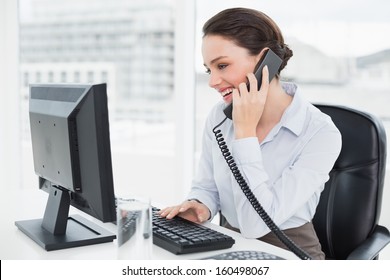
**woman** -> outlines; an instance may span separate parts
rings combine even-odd
[[[217,90],[223,100],[212,109],[206,122],[202,145],[202,151],[198,173],[194,180],[187,200],[178,205],[161,209],[160,216],[170,219],[177,215],[198,223],[211,219],[220,210],[228,223],[228,227],[235,229],[248,238],[256,238],[284,248],[284,244],[272,233],[256,212],[240,188],[221,153],[212,129],[225,118],[223,111],[227,104],[233,102],[233,120],[228,119],[219,127],[236,163],[244,178],[264,209],[276,224],[299,246],[315,259],[325,259],[311,221],[325,183],[329,178],[329,173],[340,152],[341,146],[341,136],[331,119],[302,98],[296,84],[280,82],[279,75],[293,54],[285,43],[281,31],[271,18],[263,13],[255,10],[240,8],[234,8],[222,11],[207,21],[203,28],[202,54],[209,78],[209,86]],[[280,57],[283,61],[275,78],[268,82],[268,69],[264,66],[260,91],[257,90],[257,81],[253,73],[255,67],[268,48]],[[245,84],[249,81],[249,90]]]

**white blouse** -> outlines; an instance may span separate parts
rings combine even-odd
[[[296,85],[291,83],[283,83],[283,87],[288,94],[293,96],[293,100],[284,113],[279,123],[274,127],[263,141],[259,143],[257,137],[253,137],[235,140],[233,122],[228,118],[219,128],[237,165],[246,181],[264,209],[276,224],[282,229],[294,228],[302,225],[312,220],[322,191],[325,183],[329,178],[329,173],[341,150],[341,137],[340,133],[330,118],[300,96]],[[197,174],[194,179],[188,198],[198,199],[208,207],[213,217],[220,209],[232,227],[240,228],[241,233],[248,238],[258,238],[266,234],[270,231],[246,198],[231,172],[223,156],[213,133],[213,128],[225,118],[222,110],[226,105],[221,101],[211,111],[206,122],[203,136],[202,151]]]

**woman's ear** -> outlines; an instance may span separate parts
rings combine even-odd
[[[267,46],[265,49],[264,47],[256,57],[257,63],[262,59],[266,52],[269,48]]]

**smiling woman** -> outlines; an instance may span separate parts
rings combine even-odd
[[[340,2],[335,0],[327,1],[300,1],[289,6],[289,9],[281,9],[288,1],[269,2],[237,1],[210,2],[203,0],[198,0],[198,21],[203,22],[216,13],[225,8],[241,6],[257,8],[265,12],[278,22],[279,26],[284,32],[286,42],[294,51],[294,55],[282,73],[280,79],[299,83],[301,94],[311,102],[343,104],[371,112],[381,117],[386,129],[390,134],[390,112],[387,105],[390,101],[390,77],[388,73],[390,62],[390,37],[382,37],[390,28],[390,19],[386,13],[390,6],[390,1],[376,0],[369,2],[348,0]],[[197,115],[196,148],[198,159],[201,153],[203,144],[201,136],[207,118],[207,114],[221,98],[207,83],[212,78],[204,74],[204,59],[198,51],[196,62],[197,70],[196,111]],[[381,220],[382,224],[390,226],[390,212],[385,203]],[[197,45],[199,50],[203,41],[201,31],[201,25],[198,25]],[[382,259],[390,259],[390,247],[381,254]],[[390,201],[390,191],[384,191],[384,201]],[[384,188],[390,190],[390,185]],[[225,62],[221,67],[226,68]]]
[[[193,181],[191,190],[186,200],[179,204],[161,209],[160,216],[170,219],[177,215],[198,223],[211,219],[220,211],[227,221],[226,226],[239,232],[246,238],[258,239],[280,247],[292,249],[299,257],[306,258],[323,259],[324,255],[311,222],[322,190],[341,148],[341,138],[339,132],[329,117],[321,112],[303,98],[296,84],[281,81],[279,75],[292,55],[292,51],[285,43],[281,32],[274,21],[261,11],[243,8],[229,8],[221,11],[209,19],[203,26],[202,47],[203,61],[209,75],[209,84],[223,100],[215,105],[208,114],[203,135],[202,146],[198,172]],[[262,68],[262,81],[257,81],[253,72],[257,64],[272,53],[282,62],[275,72],[279,74],[270,81],[268,66]],[[224,107],[232,102],[233,118],[228,120],[223,112]],[[301,248],[291,245],[289,237]],[[279,239],[281,231],[284,238]],[[260,90],[257,83],[261,83]]]
[[[390,8],[390,2],[382,0],[355,3],[351,0],[341,2],[333,0],[329,1],[300,1],[289,6],[289,9],[279,9],[289,1],[253,3],[253,1],[229,1],[208,3],[208,1],[197,0],[198,21],[205,22],[207,18],[224,8],[239,6],[246,6],[260,9],[276,20],[284,33],[286,42],[294,51],[294,56],[289,62],[282,74],[282,79],[299,82],[303,93],[308,100],[315,102],[328,102],[347,105],[378,114],[383,120],[387,128],[390,114],[385,105],[389,103],[390,78],[388,74],[390,42],[390,37],[382,37],[390,28],[390,19],[385,11]],[[196,101],[198,128],[202,128],[208,112],[217,98],[205,85],[204,81],[207,77],[201,74],[204,70],[200,52],[197,52],[197,65],[198,77]],[[201,43],[201,31],[198,27],[197,44],[199,50]],[[196,149],[199,153],[201,143],[197,141]],[[367,93],[376,97],[367,99]],[[202,130],[198,129],[196,135],[200,135]]]

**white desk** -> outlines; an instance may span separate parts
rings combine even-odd
[[[113,242],[48,252],[43,249],[18,229],[15,225],[15,221],[42,218],[46,204],[48,195],[44,192],[37,189],[33,190],[7,190],[2,186],[0,197],[1,216],[0,220],[1,224],[0,237],[0,259],[4,260],[51,259],[61,259],[80,260],[84,259],[93,260],[97,259],[106,260],[112,260],[116,259],[115,241]],[[254,250],[263,251],[274,254],[286,259],[298,259],[294,254],[288,251],[257,240],[244,239],[240,234],[211,223],[210,222],[207,226],[232,236],[236,242],[231,249],[181,255],[175,255],[159,247],[154,246],[152,258],[158,260],[175,260],[198,259],[224,252],[242,250]],[[108,223],[104,224],[71,207],[71,214],[77,213],[89,218],[98,224],[115,233],[115,225]]]

